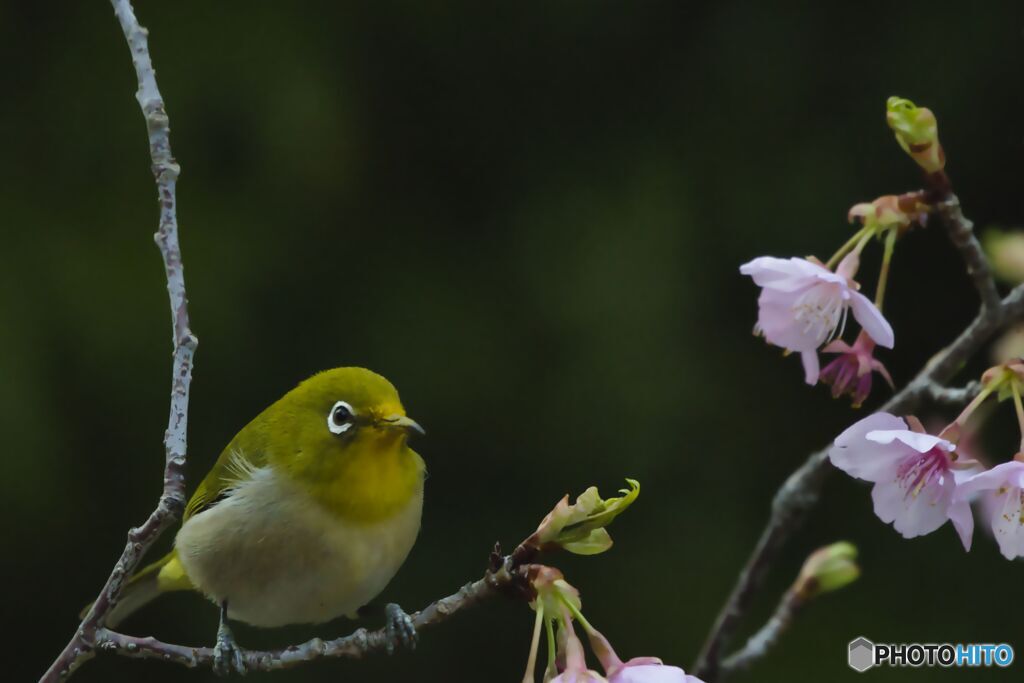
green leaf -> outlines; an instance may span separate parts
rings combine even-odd
[[[538,545],[557,544],[576,554],[589,555],[601,553],[611,547],[612,539],[604,528],[635,501],[639,494],[639,483],[632,479],[626,479],[629,488],[619,490],[622,495],[605,500],[601,498],[597,488],[592,486],[579,495],[574,504],[569,504],[568,496],[564,496],[538,526],[533,538]]]
[[[577,522],[568,524],[562,528],[555,541],[563,545],[569,543],[582,540],[588,537],[591,531],[604,528],[623,512],[635,501],[639,494],[640,486],[636,480],[627,479],[630,489],[620,489],[622,496],[605,500],[597,499],[596,504],[591,496],[587,497],[588,514]],[[597,491],[593,487],[580,497],[586,496],[593,490],[595,496]]]
[[[612,546],[613,542],[607,530],[603,528],[598,528],[592,530],[586,537],[578,541],[572,541],[563,543],[563,548],[572,553],[579,555],[596,555],[604,552]]]

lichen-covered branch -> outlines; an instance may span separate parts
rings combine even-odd
[[[972,380],[962,387],[945,387],[935,382],[923,386],[921,395],[936,404],[953,407],[962,407],[975,397],[980,392],[982,387],[981,383],[976,380]]]
[[[165,461],[163,489],[156,507],[143,524],[129,530],[126,546],[103,587],[70,641],[40,680],[49,683],[68,677],[82,662],[93,656],[107,615],[117,602],[126,579],[135,571],[146,552],[163,531],[178,519],[185,502],[184,467],[185,463],[189,390],[194,352],[198,341],[190,329],[183,269],[178,237],[175,192],[179,169],[172,156],[169,138],[169,123],[149,54],[146,30],[140,26],[128,0],[112,0],[112,6],[130,48],[138,82],[137,98],[146,121],[152,167],[156,182],[160,209],[159,227],[155,237],[163,259],[170,301],[173,335],[173,367],[169,421],[164,437]]]
[[[771,617],[747,642],[742,648],[726,658],[722,663],[719,673],[723,676],[736,670],[747,668],[759,659],[766,656],[790,627],[797,614],[805,605],[827,593],[841,589],[858,579],[861,570],[856,562],[857,548],[849,542],[840,541],[821,547],[808,556],[792,586],[785,592]]]
[[[762,628],[749,638],[744,647],[727,657],[721,664],[721,673],[729,673],[745,669],[768,653],[775,645],[791,624],[798,611],[803,607],[805,600],[796,590],[790,589],[784,593],[775,611]]]
[[[783,484],[774,497],[769,520],[713,626],[694,667],[695,675],[710,683],[719,679],[724,672],[722,668],[723,654],[741,619],[747,610],[783,545],[801,525],[820,498],[821,489],[831,469],[828,462],[828,449],[824,448],[812,454]],[[1024,286],[1018,286],[1006,297],[992,306],[983,306],[979,314],[957,338],[954,342],[936,354],[911,382],[878,409],[895,414],[906,414],[915,411],[923,400],[936,395],[935,388],[944,386],[960,367],[988,341],[994,333],[1009,323],[1024,318]],[[970,268],[973,247],[960,247]]]
[[[499,560],[479,579],[465,585],[456,592],[434,602],[411,616],[417,631],[445,622],[456,613],[503,593],[529,595],[529,575],[535,565],[525,563],[526,559],[533,556],[537,550],[521,546],[511,554]],[[385,628],[371,631],[361,628],[350,635],[330,640],[315,638],[303,643],[276,650],[244,650],[243,657],[247,671],[268,671],[293,667],[302,663],[323,658],[358,658],[385,652],[388,637]],[[214,662],[213,647],[190,647],[166,643],[149,637],[144,638],[125,635],[104,629],[98,634],[97,645],[99,649],[128,657],[169,661],[191,668],[210,667]]]
[[[940,220],[946,228],[952,242],[960,251],[965,262],[966,268],[974,286],[978,293],[984,308],[993,309],[999,305],[1000,297],[987,259],[973,229],[973,222],[964,216],[958,197],[952,194],[933,205],[932,215]]]

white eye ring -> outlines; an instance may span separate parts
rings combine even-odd
[[[352,428],[352,419],[355,415],[355,412],[350,404],[344,401],[337,401],[327,415],[327,425],[330,431],[335,434],[341,434]]]

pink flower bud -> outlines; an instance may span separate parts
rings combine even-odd
[[[874,357],[875,343],[870,337],[862,332],[858,337],[852,347],[838,339],[821,349],[824,353],[839,354],[836,358],[824,367],[820,375],[821,382],[832,386],[832,395],[835,399],[847,393],[851,398],[853,407],[860,407],[869,395],[872,387],[872,375],[876,372],[883,377],[890,387],[894,387],[893,381],[883,364]]]

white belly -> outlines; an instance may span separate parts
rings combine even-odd
[[[419,531],[422,507],[422,487],[403,510],[387,521],[368,524],[348,523],[329,513],[290,482],[280,480],[268,466],[254,472],[251,480],[242,483],[230,497],[187,521],[178,533],[175,541],[180,560],[192,583],[216,603],[228,600],[228,617],[258,626],[271,627],[297,623],[320,623],[344,615],[351,615],[381,592],[402,565]]]

